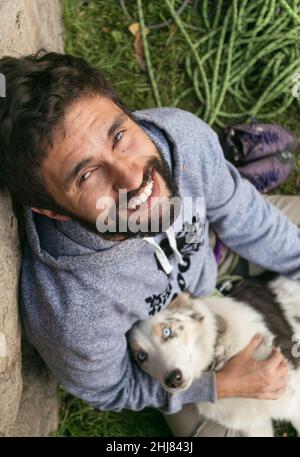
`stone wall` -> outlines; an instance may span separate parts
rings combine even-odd
[[[37,353],[26,340],[20,326],[17,297],[18,293],[18,279],[21,257],[22,220],[19,212],[16,208],[12,209],[11,199],[8,194],[0,193],[0,436],[46,436],[55,431],[58,423],[58,406],[56,396],[56,382]],[[45,48],[49,51],[63,52],[63,42],[62,5],[60,0],[0,0],[0,57],[5,55],[18,56],[34,53],[41,47]]]

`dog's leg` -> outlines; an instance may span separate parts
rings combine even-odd
[[[272,437],[274,436],[272,422],[271,420],[266,420],[263,422],[258,422],[254,424],[253,424],[246,430],[247,436],[252,437]]]

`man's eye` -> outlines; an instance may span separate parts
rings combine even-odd
[[[125,132],[125,130],[123,130],[119,132],[115,135],[114,140],[114,144],[119,142],[122,138]]]
[[[79,180],[79,184],[81,184],[87,180],[90,176],[92,173],[92,171],[89,171],[87,172],[81,176]]]

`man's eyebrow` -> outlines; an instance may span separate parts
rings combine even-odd
[[[64,179],[64,187],[68,187],[71,183],[76,177],[82,168],[83,169],[90,161],[92,161],[93,157],[88,157],[88,158],[80,160],[67,174]],[[112,138],[114,134],[121,126],[127,119],[127,115],[124,113],[119,113],[115,118],[107,131],[107,138],[110,139]]]
[[[107,132],[107,136],[110,140],[114,134],[120,127],[127,119],[127,115],[124,113],[119,113],[115,118],[113,122],[109,128]]]

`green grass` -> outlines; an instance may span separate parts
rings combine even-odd
[[[128,410],[123,410],[121,413],[108,411],[101,412],[89,406],[82,401],[65,392],[63,389],[59,388],[60,414],[60,422],[58,431],[55,436],[63,436],[74,437],[78,436],[89,437],[93,436],[102,437],[116,436],[139,437],[147,436],[149,437],[172,436],[162,415],[156,410],[151,408],[147,408],[139,412],[135,412]]]
[[[155,105],[147,74],[141,71],[134,57],[133,50],[133,44],[134,38],[128,30],[128,26],[133,23],[125,17],[117,1],[92,0],[88,7],[80,7],[80,0],[65,0],[65,10],[64,17],[67,34],[66,39],[65,52],[84,57],[93,65],[102,69],[117,91],[131,108],[138,109],[154,107]],[[148,37],[152,59],[158,84],[161,89],[162,102],[164,106],[173,106],[178,95],[186,88],[190,87],[189,80],[184,70],[184,54],[188,48],[181,36],[173,27],[163,29],[158,32],[152,30]],[[157,23],[169,18],[167,9],[162,6],[162,2],[155,0],[150,2],[145,2],[145,15],[148,23]],[[193,111],[199,106],[194,98],[184,98],[178,106]],[[134,1],[127,1],[128,9],[131,15],[137,20],[137,13]],[[190,9],[186,20],[192,22],[193,15]]]
[[[146,408],[142,411],[136,412],[125,410],[121,412],[111,412],[109,411],[101,412],[91,407],[82,401],[76,398],[59,387],[58,391],[58,395],[60,406],[60,417],[59,428],[55,435],[59,437],[169,437],[173,436],[168,427],[163,417],[157,410],[150,408]],[[274,424],[276,436],[281,437],[296,437],[297,433],[289,423],[283,422]]]
[[[138,65],[133,52],[133,37],[127,27],[138,18],[135,2],[131,1],[125,2],[134,21],[128,20],[120,8],[117,0],[91,0],[89,6],[83,7],[80,0],[64,0],[64,20],[66,32],[65,43],[65,52],[85,58],[91,64],[101,69],[128,106],[133,109],[156,107],[147,73],[142,71]],[[60,425],[56,436],[170,436],[170,432],[161,414],[156,410],[148,408],[138,413],[127,410],[118,413],[97,411],[59,388],[60,408]],[[199,102],[192,91],[188,91],[191,86],[190,80],[186,73],[184,61],[189,48],[174,24],[158,31],[151,31],[148,37],[152,62],[163,106],[175,106],[196,113],[199,108]],[[146,24],[157,23],[169,18],[169,13],[161,0],[143,1]],[[285,126],[299,136],[299,125],[300,117],[298,105],[293,105],[288,111],[273,121]],[[300,194],[300,155],[296,159],[297,164],[288,181],[276,191],[287,194]],[[190,5],[181,16],[189,32],[191,39],[195,41],[199,33],[199,20]],[[289,424],[276,425],[277,436],[292,436],[296,433]],[[174,2],[176,7],[181,6],[182,0]],[[187,90],[185,97],[177,98]]]

